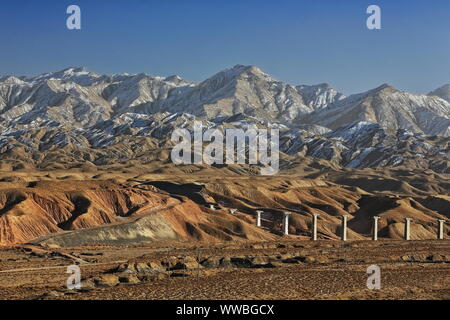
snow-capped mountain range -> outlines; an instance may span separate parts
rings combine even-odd
[[[386,84],[366,92],[346,97],[327,84],[294,86],[277,80],[254,66],[237,65],[199,83],[187,81],[177,76],[156,77],[145,74],[100,75],[82,68],[70,68],[57,72],[31,77],[0,76],[0,157],[3,163],[27,162],[40,167],[46,161],[61,161],[73,163],[90,162],[96,165],[110,163],[117,159],[139,159],[144,156],[147,162],[170,145],[170,134],[175,128],[189,126],[196,120],[203,121],[207,127],[278,127],[281,132],[281,151],[289,158],[308,157],[330,161],[333,165],[355,168],[398,166],[408,164],[448,173],[450,149],[450,85],[446,85],[426,95],[418,95],[400,91]]]

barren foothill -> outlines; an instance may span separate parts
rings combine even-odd
[[[281,175],[276,177],[212,175],[148,175],[143,172],[86,172],[65,170],[46,172],[39,171],[21,172],[16,175],[6,172],[0,173],[0,243],[0,299],[365,299],[450,299],[450,248],[448,229],[445,230],[445,240],[436,240],[436,220],[448,218],[450,197],[446,191],[447,177],[408,176],[399,171],[369,171],[329,172],[313,179],[304,175]],[[67,266],[78,263],[82,274],[82,290],[66,290]],[[374,264],[380,266],[382,273],[382,290],[367,290],[367,268]],[[349,215],[349,242],[340,241],[340,222],[343,214]],[[319,213],[318,242],[310,241],[312,213]],[[412,241],[402,241],[405,217],[412,217]],[[379,216],[379,242],[371,241],[371,226],[375,215]],[[289,237],[282,234],[283,211],[291,211]],[[256,210],[264,211],[261,228],[256,227]],[[390,188],[379,190],[384,181]]]

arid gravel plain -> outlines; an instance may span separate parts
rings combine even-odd
[[[5,248],[0,251],[0,299],[111,299],[137,300],[158,299],[190,299],[194,300],[223,299],[290,299],[450,299],[450,243],[446,241],[423,241],[417,242],[389,241],[373,242],[369,241],[341,242],[321,241],[317,242],[286,240],[253,243],[220,243],[208,245],[201,243],[177,243],[171,242],[148,245],[113,247],[80,247],[52,250],[29,245]],[[67,290],[66,283],[68,277],[67,266],[77,263],[81,269],[82,289]],[[381,273],[381,289],[372,291],[367,288],[367,268],[372,265],[380,266]]]

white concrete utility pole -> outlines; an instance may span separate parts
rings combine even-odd
[[[444,232],[445,222],[447,221],[440,219],[438,221],[438,240],[444,240]]]
[[[292,214],[289,212],[284,212],[284,221],[283,225],[284,229],[284,235],[289,235],[289,216]]]
[[[343,241],[347,241],[347,227],[348,215],[342,215],[342,229],[341,240]]]
[[[256,218],[257,226],[257,227],[261,227],[262,226],[261,219],[261,218],[263,211],[258,210],[257,212],[256,210],[257,216],[257,220]]]
[[[373,240],[376,241],[378,240],[378,220],[381,218],[378,216],[374,216],[373,219],[374,219],[373,230]]]
[[[317,234],[318,220],[319,214],[315,213],[313,215],[313,226],[312,239],[313,241],[317,241],[318,239]]]
[[[411,218],[405,218],[405,225],[404,236],[404,240],[408,240],[407,241],[411,240]]]

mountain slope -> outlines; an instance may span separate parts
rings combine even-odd
[[[383,128],[392,132],[401,129],[422,133],[429,135],[441,135],[446,136],[450,135],[450,103],[444,101],[438,97],[412,94],[400,91],[388,85],[383,85],[375,89],[361,94],[350,96],[333,104],[327,108],[319,110],[305,117],[301,121],[304,123],[312,123],[334,129],[362,121],[377,123]]]
[[[205,128],[225,129],[276,128],[280,130],[280,147],[283,169],[304,158],[310,166],[322,165],[335,168],[381,168],[403,166],[410,168],[430,169],[439,173],[449,173],[450,103],[437,96],[416,95],[399,91],[387,84],[367,92],[346,97],[326,84],[295,87],[277,80],[255,67],[238,65],[221,72],[200,83],[188,82],[177,76],[155,77],[146,74],[105,76],[90,72],[83,68],[71,68],[34,77],[19,77],[9,76],[0,78],[0,151],[1,167],[6,170],[19,170],[34,167],[51,169],[84,166],[90,167],[132,162],[137,165],[157,163],[161,170],[173,170],[170,157],[172,131],[179,128],[192,128],[195,121],[201,121]],[[255,172],[251,167],[235,167],[234,172]],[[187,167],[182,170],[204,170],[204,167]]]
[[[306,105],[300,93],[292,86],[279,81],[266,74],[256,67],[238,65],[234,67],[221,72],[184,92],[184,94],[150,104],[139,110],[151,113],[163,111],[189,113],[209,119],[214,119],[218,117],[227,117],[240,113],[266,120],[292,121],[299,116],[314,111],[312,107]]]
[[[448,102],[450,102],[450,84],[447,84],[433,91],[428,94],[430,96],[436,96],[441,98],[447,101]]]
[[[47,73],[39,76],[26,78],[6,77],[0,78],[0,115],[4,121],[9,121],[13,124],[29,124],[49,120],[57,123],[71,126],[82,127],[110,119],[115,115],[127,112],[130,108],[160,99],[166,99],[169,95],[179,93],[176,89],[193,85],[177,77],[161,78],[143,74],[133,75],[126,74],[109,77],[90,72],[83,68],[70,68],[52,73]]]
[[[314,110],[316,110],[327,107],[329,105],[337,101],[344,99],[345,97],[343,94],[330,87],[330,84],[323,83],[325,84],[313,85],[310,86],[306,85],[297,86],[296,88],[300,94],[301,94],[306,105],[310,107]]]

